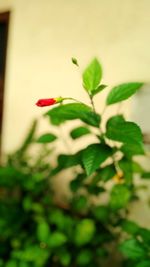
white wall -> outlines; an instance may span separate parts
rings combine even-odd
[[[93,56],[100,57],[104,70],[104,82],[107,84],[113,84],[124,81],[136,80],[149,82],[150,78],[150,55],[149,51],[150,39],[150,18],[149,14],[150,8],[150,0],[128,0],[124,1],[116,0],[28,0],[0,0],[0,11],[11,10],[11,15],[7,64],[7,72],[5,94],[5,103],[3,133],[3,151],[7,152],[17,147],[19,141],[21,142],[23,136],[32,118],[40,115],[44,111],[35,106],[34,104],[38,98],[58,96],[72,96],[83,100],[88,101],[85,93],[81,88],[81,81],[80,74],[72,64],[70,59],[73,55],[78,58],[82,69]],[[104,95],[97,98],[97,108],[101,111]],[[44,123],[42,127],[46,127]]]

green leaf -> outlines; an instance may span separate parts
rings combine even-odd
[[[139,89],[143,86],[143,83],[135,82],[137,83],[127,83],[121,84],[117,86],[116,86],[113,88],[112,89],[108,95],[106,101],[107,105],[110,105],[127,99],[135,93]]]
[[[88,201],[87,203],[87,198],[85,196],[81,195],[77,196],[75,196],[72,200],[72,207],[74,210],[79,212],[80,211],[85,211],[87,207]]]
[[[140,228],[140,229],[139,233],[142,238],[144,242],[144,243],[148,244],[150,247],[150,229]]]
[[[130,158],[135,155],[143,155],[145,154],[144,147],[143,143],[139,142],[138,143],[124,144],[122,146],[120,150],[128,157]]]
[[[54,212],[51,212],[49,216],[50,224],[55,225],[55,227],[56,227],[60,230],[62,231],[65,227],[66,217],[61,210],[62,209],[58,209],[54,208],[56,209],[52,211]]]
[[[76,245],[81,246],[85,245],[86,244],[90,243],[90,242],[92,239],[95,233],[96,229],[96,227],[94,221],[91,219],[84,219],[78,223],[75,230],[75,241]]]
[[[112,151],[111,148],[106,145],[98,144],[92,144],[87,147],[87,148],[83,150],[82,157],[83,164],[85,168],[87,175],[90,175],[99,168],[100,164],[105,161],[108,157],[112,155]]]
[[[72,59],[71,59],[73,64],[77,66],[79,66],[78,62],[76,58],[72,57]]]
[[[105,258],[105,260],[108,255],[108,253],[107,249],[102,247],[98,247],[96,250],[96,255],[100,258]]]
[[[46,133],[48,134],[44,134],[37,139],[37,142],[40,143],[50,143],[56,140],[57,138],[54,134],[50,133]]]
[[[46,243],[50,235],[50,228],[47,222],[45,221],[43,221],[39,223],[37,227],[37,235],[38,239],[40,242],[44,242]]]
[[[64,155],[66,154],[59,155],[58,160],[59,167],[60,166],[64,168],[66,168],[70,167],[75,166],[81,163],[81,153],[80,151],[72,155],[66,155],[68,154]]]
[[[9,260],[5,266],[6,267],[17,267],[18,265],[16,260]]]
[[[146,251],[145,249],[140,242],[139,242],[135,239],[131,239],[124,241],[119,247],[119,249],[126,257],[130,259],[137,260],[144,258],[146,255]]]
[[[91,107],[88,106],[80,103],[68,103],[70,104],[61,105],[54,108],[50,110],[46,113],[50,118],[52,124],[55,125],[59,125],[64,122],[70,120],[80,119],[82,121],[90,125],[95,127],[99,127],[100,121],[100,116],[92,111]]]
[[[107,166],[103,168],[102,168],[98,171],[97,178],[97,180],[99,176],[99,180],[101,180],[105,182],[106,182],[112,178],[114,178],[112,177],[116,174],[116,170],[114,165],[112,164]]]
[[[126,186],[122,184],[118,184],[116,185],[112,188],[112,189],[110,197],[110,204],[111,208],[115,210],[123,208],[127,205],[130,199],[131,195],[131,193],[127,186]]]
[[[118,162],[120,168],[123,172],[123,179],[124,177],[125,181],[127,184],[131,184],[132,183],[133,175],[133,168],[132,161],[131,161],[128,159],[124,157]]]
[[[100,85],[96,88],[98,89],[93,90],[91,93],[92,96],[94,96],[100,92],[108,86],[103,84],[101,85]]]
[[[48,245],[52,248],[54,248],[62,246],[67,242],[67,238],[63,233],[56,231],[57,232],[53,232],[50,237],[48,243]]]
[[[22,262],[21,260],[19,267],[29,267],[29,264],[26,262]]]
[[[87,90],[89,94],[91,94],[93,90],[97,89],[98,86],[101,80],[102,76],[102,69],[100,64],[98,60],[96,58],[92,60],[92,61],[89,65],[85,70],[83,73],[83,85],[86,90]]]
[[[78,190],[82,185],[80,181],[81,180],[75,179],[73,179],[70,183],[70,188],[72,192],[77,192]]]
[[[51,174],[54,175],[61,171],[61,170],[75,166],[79,165],[83,162],[81,160],[82,150],[72,155],[64,154],[60,154],[58,157],[58,164],[56,168],[52,170]]]
[[[25,196],[27,197],[24,197],[22,202],[24,210],[27,211],[31,210],[32,208],[32,202],[33,204],[32,199],[30,196]]]
[[[67,250],[63,248],[62,250],[57,252],[57,254],[59,257],[59,259],[62,265],[65,266],[70,266],[71,258],[71,252],[70,254],[68,250],[67,252]]]
[[[74,129],[70,132],[70,134],[72,138],[72,139],[76,139],[83,136],[91,133],[89,129],[86,127],[81,126],[79,127],[78,127]]]
[[[126,143],[127,144],[131,144],[136,143],[141,144],[142,142],[142,133],[140,127],[136,124],[132,122],[126,121],[124,120],[122,116],[118,115],[110,118],[107,123],[106,128],[107,129],[106,134],[107,138],[120,142]]]
[[[77,266],[86,266],[91,262],[93,258],[93,254],[91,250],[87,249],[83,249],[85,250],[81,250],[77,256]]]
[[[77,192],[79,188],[83,185],[83,181],[86,177],[85,173],[80,173],[82,174],[78,174],[70,183],[70,188],[72,192]]]
[[[88,191],[91,195],[99,195],[101,193],[105,192],[105,189],[102,187],[98,185],[92,184],[88,184],[90,185],[86,185],[86,187]]]
[[[146,179],[150,179],[150,172],[145,172],[142,174],[142,178]]]
[[[0,186],[3,187],[8,187],[12,188],[10,187],[17,185],[19,180],[20,180],[21,173],[13,167],[11,166],[7,166],[5,167],[0,167]]]
[[[138,263],[135,267],[149,267],[150,265],[150,259],[148,260],[143,260],[143,261]]]
[[[132,161],[132,169],[134,173],[139,173],[143,175],[144,169],[143,168],[138,162]]]
[[[94,216],[96,219],[97,220],[101,222],[106,222],[104,223],[108,222],[109,214],[110,212],[107,206],[101,205],[99,206],[97,206],[93,207],[92,212],[94,215]]]
[[[126,219],[124,219],[121,223],[121,227],[123,230],[124,231],[132,235],[134,235],[138,234],[140,228],[136,223]]]
[[[31,263],[32,265],[34,261],[35,266],[43,266],[49,255],[49,252],[46,250],[40,248],[39,245],[30,245],[30,242],[25,248],[19,251],[20,250],[14,250],[13,252],[13,256],[17,259],[21,261],[29,262],[33,262]]]

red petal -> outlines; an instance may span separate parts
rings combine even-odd
[[[58,102],[53,98],[49,98],[51,99],[41,99],[37,101],[36,105],[40,107],[50,106],[55,104],[56,103]]]

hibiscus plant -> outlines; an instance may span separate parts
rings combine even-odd
[[[102,68],[100,63],[95,57],[84,71],[82,77],[84,89],[88,95],[90,104],[88,105],[71,97],[62,97],[51,99],[41,99],[35,104],[42,107],[58,104],[57,106],[50,109],[45,115],[50,119],[50,123],[54,126],[59,127],[69,121],[78,120],[79,125],[71,129],[68,138],[72,139],[72,146],[76,147],[76,142],[82,138],[83,142],[81,149],[74,153],[60,154],[57,158],[57,166],[52,170],[51,176],[59,174],[66,169],[71,168],[74,175],[70,182],[71,197],[68,197],[67,203],[67,210],[76,216],[82,218],[80,223],[75,228],[75,232],[72,238],[69,242],[74,251],[78,250],[77,255],[71,255],[69,266],[87,265],[85,266],[99,266],[108,253],[112,261],[112,254],[117,252],[122,253],[125,266],[130,266],[147,267],[150,263],[150,231],[139,226],[135,223],[127,219],[131,202],[138,201],[138,190],[136,186],[136,178],[150,177],[148,172],[147,174],[137,160],[137,156],[146,154],[143,142],[143,136],[140,128],[136,123],[126,120],[124,116],[118,112],[118,114],[109,117],[107,121],[103,121],[104,113],[108,108],[115,104],[121,103],[133,95],[139,90],[142,90],[143,83],[139,82],[133,82],[120,84],[112,88],[107,95],[103,112],[99,114],[96,109],[94,101],[96,95],[101,93],[107,86],[101,82],[102,78]],[[52,133],[48,133],[41,136],[39,140],[44,143],[50,142],[58,138]],[[91,140],[95,141],[86,145],[84,141],[87,136],[91,136]],[[73,57],[72,62],[78,66],[77,60]],[[63,177],[64,173],[62,173],[61,183],[63,183]],[[127,236],[123,237],[126,231]],[[111,251],[112,244],[115,244]]]
[[[43,114],[49,120],[52,131],[37,136],[35,129],[37,124],[34,123],[30,132],[20,149],[8,157],[6,164],[0,168],[0,211],[2,215],[0,219],[0,240],[3,244],[0,248],[0,267],[61,267],[65,266],[74,267],[105,267],[109,266],[134,267],[150,267],[150,229],[145,228],[132,220],[132,209],[129,207],[140,200],[139,193],[142,187],[138,185],[150,177],[150,173],[141,166],[138,156],[146,157],[141,129],[136,123],[129,121],[119,112],[105,120],[105,111],[112,106],[126,100],[139,90],[142,90],[143,83],[139,82],[126,83],[118,85],[109,90],[103,111],[99,115],[95,106],[95,97],[108,87],[102,83],[102,66],[95,57],[82,74],[83,87],[89,98],[89,105],[70,97],[60,97],[38,100],[36,105],[40,107],[53,106]],[[64,178],[69,170],[68,184],[70,191],[63,199],[57,199],[55,195],[57,188],[52,185],[58,175],[59,177],[59,191],[61,191]],[[33,144],[42,147],[34,161],[27,148]],[[68,153],[56,153],[57,139],[67,145]],[[68,136],[62,136],[62,126],[68,132]],[[78,66],[77,60],[73,57],[72,62]],[[66,126],[69,122],[71,126],[71,130]],[[56,156],[56,164],[51,162]],[[71,146],[68,148],[68,139]],[[59,137],[56,132],[60,133]]]

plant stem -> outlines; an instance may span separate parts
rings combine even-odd
[[[111,157],[115,168],[116,169],[116,173],[119,173],[121,170],[118,164],[118,163],[115,158],[115,157],[114,153]],[[94,113],[98,113],[96,111],[95,105],[93,99],[93,98],[90,94],[89,96],[91,103],[92,108]],[[103,136],[104,134],[100,125],[99,126],[100,135]],[[106,107],[105,105],[101,115],[103,115],[106,109]]]
[[[68,143],[66,138],[65,138],[62,126],[60,124],[59,128],[59,132],[61,137],[61,139],[69,154],[72,154],[72,150],[70,144]]]
[[[105,105],[102,111],[101,116],[103,116],[106,110],[107,106]]]
[[[89,93],[89,96],[92,108],[94,113],[97,114],[95,106],[93,99],[93,98]],[[99,126],[100,135],[103,136],[103,132],[100,125]]]
[[[96,110],[95,105],[93,99],[94,98],[90,95],[89,95],[91,103],[93,110],[94,113],[96,113]]]
[[[117,115],[119,115],[122,107],[122,103],[121,101],[118,105],[117,110]]]
[[[84,103],[76,99],[69,97],[65,97],[67,98],[63,98],[63,100],[72,100],[81,104],[86,105]]]

